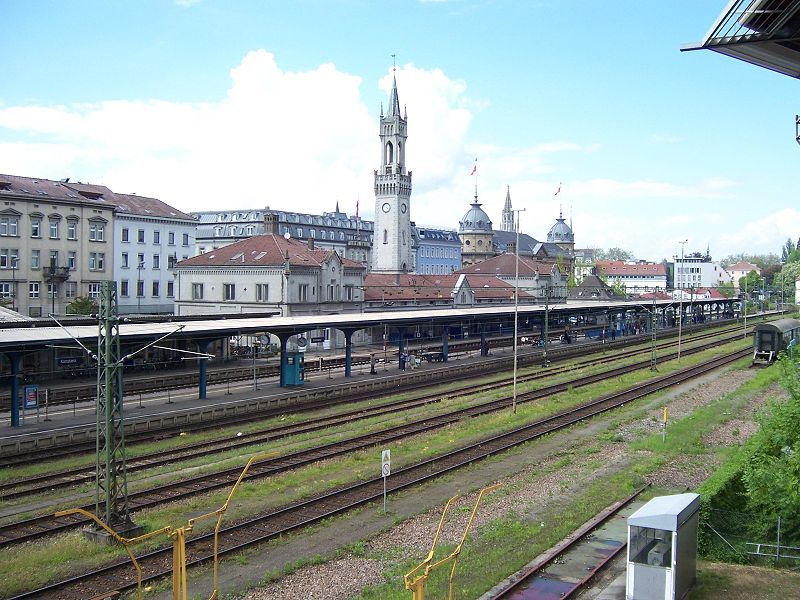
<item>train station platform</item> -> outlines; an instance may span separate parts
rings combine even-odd
[[[426,353],[422,343],[413,343],[406,347],[408,358],[405,370],[399,368],[398,347],[389,348],[384,352],[382,345],[359,346],[354,351],[350,378],[345,376],[341,350],[309,353],[305,356],[306,371],[304,384],[291,387],[281,387],[278,375],[208,385],[206,397],[200,400],[196,388],[124,395],[124,413],[126,432],[136,432],[219,418],[227,415],[261,411],[282,406],[289,413],[306,402],[322,398],[336,399],[356,391],[373,390],[377,393],[384,393],[414,382],[433,381],[456,369],[472,371],[488,360],[495,360],[500,368],[511,368],[513,361],[513,347],[492,348],[489,356],[481,356],[479,349],[466,351],[451,349],[447,363],[421,358]],[[39,448],[93,438],[97,412],[93,400],[46,406],[42,402],[38,409],[22,412],[19,427],[12,427],[9,410],[0,414],[0,455],[22,451],[26,448]],[[278,365],[278,358],[246,359],[214,363],[208,367],[209,372],[253,366]],[[540,360],[542,349],[518,345],[519,363]],[[124,375],[124,382],[129,383],[150,377],[152,373],[143,372]],[[197,372],[195,367],[169,372],[173,374]],[[76,384],[69,382],[53,383],[52,389]],[[565,345],[556,342],[549,345],[549,353]],[[374,356],[374,374],[371,370],[370,355]]]

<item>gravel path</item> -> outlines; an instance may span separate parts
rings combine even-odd
[[[384,581],[383,571],[391,564],[412,557],[422,559],[432,540],[441,515],[443,504],[438,508],[415,516],[374,537],[366,545],[366,555],[392,557],[381,560],[352,556],[341,557],[323,564],[306,567],[263,587],[251,589],[245,596],[246,600],[264,600],[268,598],[344,600],[356,596],[366,587]],[[502,488],[484,498],[473,526],[473,531],[490,521],[513,512],[533,517],[555,499],[568,496],[591,478],[623,468],[627,462],[627,445],[620,443],[608,443],[603,445],[584,462],[574,460],[562,467],[556,467],[559,456],[551,456],[533,467],[502,479]],[[753,376],[753,371],[729,371],[683,393],[666,396],[670,419],[678,419],[736,389]],[[782,389],[776,386],[767,393],[753,398],[739,416],[704,436],[706,443],[713,446],[740,444],[757,429],[752,417],[768,398],[778,396]],[[716,466],[704,455],[701,460],[693,456],[666,466],[650,478],[653,484],[669,488],[694,488],[708,476]],[[450,512],[443,529],[440,543],[459,542],[478,493],[472,493],[460,498]],[[662,410],[659,402],[640,420],[619,426],[616,432],[625,442],[660,431]],[[596,437],[584,442],[596,446]],[[586,449],[577,443],[573,450]],[[593,464],[602,464],[602,469],[594,469]]]

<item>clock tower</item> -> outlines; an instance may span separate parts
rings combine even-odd
[[[406,169],[405,157],[407,134],[407,115],[401,116],[395,75],[386,116],[381,108],[379,137],[381,141],[381,167],[374,171],[375,213],[372,271],[386,273],[406,273],[413,270],[412,258],[410,216],[410,198],[412,186],[412,173]]]

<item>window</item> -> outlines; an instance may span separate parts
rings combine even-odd
[[[57,220],[51,219],[49,222],[50,239],[59,239],[59,221]]]
[[[125,252],[121,254],[121,268],[129,268],[129,261],[128,254],[129,253]]]
[[[144,297],[144,281],[142,280],[138,280],[137,283],[137,297],[140,298]]]
[[[158,254],[154,254],[152,258],[152,268],[155,269],[160,269],[160,255]]]
[[[145,230],[143,229],[139,229],[137,235],[137,242],[140,243],[145,243]]]
[[[346,300],[351,301],[354,299],[354,289],[352,285],[347,285],[346,287],[345,285],[346,295]]]
[[[99,253],[91,252],[89,256],[89,271],[104,271],[104,253]]]
[[[171,298],[174,297],[174,282],[172,281],[168,281],[167,284],[167,297]]]
[[[137,259],[137,268],[144,268],[145,264],[145,254],[143,253],[139,253]]]
[[[121,234],[122,240],[120,241],[125,242],[129,242],[129,229],[127,228],[122,228],[122,232]]]
[[[204,285],[201,283],[192,283],[192,300],[202,300],[204,296]]]
[[[298,284],[298,298],[299,302],[308,302],[308,284]]]
[[[97,241],[101,242],[104,241],[104,231],[105,225],[101,223],[90,223],[89,230],[89,237],[90,241]]]
[[[227,283],[223,285],[223,299],[226,301],[231,301],[235,300],[235,284]]]
[[[268,284],[256,284],[256,301],[259,302],[264,303],[268,302]]]
[[[160,282],[158,281],[153,281],[152,284],[152,297],[159,297],[160,293]]]
[[[47,291],[47,297],[51,299],[56,298],[57,298],[57,284],[55,283],[48,283],[47,286],[48,290]]]
[[[316,232],[314,229],[310,229],[309,235],[311,239],[316,237]]]
[[[383,232],[383,244],[388,244],[388,230],[384,229]]]
[[[29,282],[29,298],[35,299],[39,298],[40,292],[40,286],[39,282]]]
[[[120,296],[124,297],[128,297],[129,293],[129,284],[128,280],[121,280],[120,283]]]
[[[10,266],[9,255],[9,249],[0,249],[0,268],[7,268]]]
[[[18,232],[18,221],[17,217],[0,217],[0,236],[17,236]]]
[[[77,259],[76,255],[76,251],[69,251],[68,254],[67,265],[70,270],[75,270],[76,268],[76,263]]]
[[[31,251],[31,269],[40,269],[40,250],[36,249]]]
[[[160,244],[160,231],[156,229],[153,233],[153,244]]]
[[[77,295],[77,282],[71,281],[66,281],[65,284],[65,297],[68,299],[74,299]]]
[[[77,221],[73,220],[69,220],[67,224],[67,238],[70,240],[77,240]]]
[[[303,230],[302,228],[298,228],[297,231],[297,236],[298,238],[302,238],[303,236]]]
[[[188,233],[184,233],[182,238],[183,240],[183,246],[188,246],[189,244],[189,235]]]
[[[168,245],[175,245],[175,232],[173,231],[169,231],[168,234]]]
[[[177,261],[177,256],[173,254],[168,256],[168,266],[169,270],[174,268]]]
[[[101,285],[98,283],[89,283],[88,286],[88,297],[94,299],[100,299],[100,289]]]
[[[41,219],[31,219],[31,237],[37,238],[41,237]]]
[[[0,283],[0,298],[12,298],[11,283]]]
[[[52,266],[57,266],[58,264],[59,252],[56,250],[51,250],[49,253],[49,265]]]

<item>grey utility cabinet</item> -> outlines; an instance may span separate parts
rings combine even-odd
[[[700,502],[700,496],[694,492],[653,498],[628,518],[628,553],[626,591],[626,600],[681,600],[695,582],[696,574],[697,533]]]

